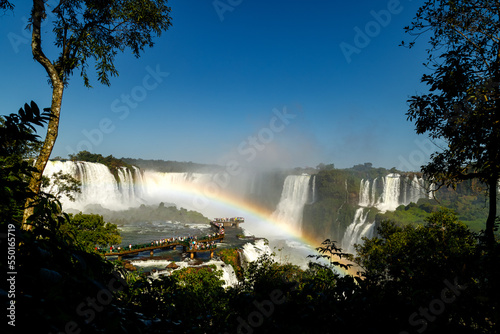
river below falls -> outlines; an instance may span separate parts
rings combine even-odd
[[[280,262],[290,262],[306,268],[309,261],[307,256],[315,253],[313,247],[300,242],[288,239],[277,239],[267,240],[262,238],[246,235],[248,234],[243,228],[227,227],[225,231],[225,238],[221,243],[217,243],[217,249],[236,248],[241,249],[244,262],[256,261],[260,255],[275,253],[274,258]],[[175,237],[200,236],[215,232],[215,229],[208,224],[189,224],[167,221],[158,221],[154,222],[139,222],[122,224],[118,226],[122,239],[120,246],[124,248],[131,244],[139,244],[148,243],[157,240]],[[155,250],[152,258],[148,252],[122,257],[124,261],[128,260],[141,272],[154,272],[154,275],[169,274],[172,270],[166,270],[166,266],[174,262],[181,268],[188,266],[197,266],[214,264],[223,272],[226,283],[234,283],[234,277],[231,277],[231,269],[225,267],[215,254],[214,259],[210,259],[209,252],[196,254],[195,260],[190,260],[186,253],[182,253],[182,246],[174,250],[170,249]]]

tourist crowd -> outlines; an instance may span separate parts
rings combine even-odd
[[[193,236],[195,235],[174,237],[156,240],[149,243],[143,244],[129,245],[125,247],[117,246],[112,246],[108,249],[104,249],[96,246],[95,250],[101,253],[118,253],[152,247],[170,246],[181,245],[186,247],[190,250],[207,250],[216,248],[216,244],[215,240],[223,237],[225,232],[222,224],[212,222],[212,225],[218,228],[217,232],[208,234],[203,236]]]

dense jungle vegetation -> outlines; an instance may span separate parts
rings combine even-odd
[[[37,141],[31,125],[45,121],[33,105],[26,105],[22,114],[5,115],[0,132],[1,142],[14,145],[1,145],[2,227],[14,240],[15,256],[16,281],[14,286],[2,281],[2,304],[14,310],[16,330],[32,329],[35,324],[37,331],[47,333],[216,333],[231,332],[349,333],[353,331],[376,333],[406,332],[453,333],[494,333],[498,325],[500,292],[498,287],[500,251],[499,244],[487,245],[482,235],[471,231],[451,210],[441,210],[430,214],[423,225],[402,227],[390,222],[381,223],[378,237],[370,239],[358,249],[358,256],[353,259],[362,270],[358,275],[341,275],[330,266],[312,262],[306,271],[291,264],[281,264],[266,256],[242,270],[240,284],[226,289],[222,287],[221,274],[212,268],[184,269],[156,280],[125,271],[119,262],[110,263],[91,250],[90,239],[96,244],[111,242],[116,230],[95,217],[70,216],[62,212],[56,198],[42,193],[35,202],[34,215],[29,218],[30,230],[21,229],[21,213],[25,198],[34,195],[26,191],[27,174],[32,167],[24,160],[27,147]],[[318,247],[339,271],[338,256],[347,256],[329,240]],[[87,219],[100,228],[96,235],[90,234],[81,226]],[[228,253],[224,255],[233,266],[235,254]],[[3,270],[8,268],[4,258],[1,262]],[[15,295],[14,307],[9,303]]]
[[[41,48],[41,25],[45,17],[45,1],[36,1],[29,20],[32,31],[33,56],[48,72],[53,92],[52,110],[41,111],[33,101],[15,113],[0,117],[0,216],[2,256],[0,267],[5,276],[0,285],[0,299],[6,314],[3,319],[7,333],[405,333],[498,333],[500,317],[500,246],[498,235],[497,195],[500,176],[500,62],[499,3],[492,1],[429,1],[423,2],[414,19],[405,29],[415,39],[405,44],[411,47],[422,33],[430,33],[427,64],[430,74],[423,74],[422,82],[429,86],[428,94],[410,97],[407,118],[415,124],[415,131],[446,143],[440,151],[434,153],[421,171],[443,188],[457,188],[456,192],[440,192],[437,203],[425,200],[373,218],[378,219],[378,234],[356,247],[357,255],[345,254],[331,238],[318,245],[318,250],[329,262],[323,265],[313,260],[305,270],[288,263],[278,263],[270,256],[264,256],[240,270],[240,284],[224,289],[220,272],[211,266],[183,269],[157,279],[128,272],[120,262],[109,262],[94,251],[93,245],[105,246],[118,240],[117,228],[97,215],[70,215],[62,211],[57,197],[40,191],[43,169],[49,157],[57,135],[62,94],[74,69],[81,72],[85,85],[89,86],[87,59],[96,60],[99,82],[109,83],[109,76],[118,74],[112,62],[117,51],[130,47],[136,56],[151,42],[152,32],[160,33],[170,25],[169,8],[149,6],[143,15],[133,6],[111,13],[131,24],[130,29],[106,29],[97,37],[88,30],[110,18],[104,2],[87,2],[93,5],[83,9],[73,2],[63,1],[51,12],[56,15],[55,44],[62,52],[54,63],[46,58]],[[318,199],[305,209],[305,222],[314,224],[320,231],[317,237],[334,235],[335,224],[346,224],[352,219],[360,178],[381,177],[385,172],[366,164],[354,167],[352,172],[325,166],[317,173]],[[35,132],[46,125],[49,130],[43,144]],[[234,266],[236,254],[228,251],[221,256]],[[10,10],[14,7],[9,1],[0,0],[0,10]],[[124,167],[111,157],[102,159],[116,168]],[[357,266],[351,268],[339,260],[346,258]],[[90,20],[88,24],[81,24],[79,15]],[[116,36],[111,32],[128,34]]]

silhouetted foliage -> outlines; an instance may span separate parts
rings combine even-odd
[[[417,134],[427,133],[433,139],[443,142],[439,150],[431,155],[431,161],[422,167],[422,171],[439,186],[453,186],[465,180],[478,179],[489,187],[489,213],[485,229],[485,237],[491,245],[494,239],[495,220],[497,213],[497,190],[500,173],[500,115],[497,111],[500,103],[500,54],[498,50],[500,46],[499,16],[500,4],[490,1],[426,1],[420,8],[412,24],[405,29],[408,33],[418,36],[430,32],[428,67],[433,73],[422,75],[422,82],[429,86],[430,93],[411,97],[409,101],[410,107],[407,115],[409,120],[415,122]]]
[[[314,256],[312,255],[308,256],[318,259],[322,258],[327,259],[332,267],[339,267],[343,269],[348,270],[353,264],[346,264],[340,261],[342,258],[346,259],[350,257],[350,254],[342,252],[342,249],[336,246],[335,241],[328,239],[323,242],[321,246],[315,249],[321,254]]]
[[[18,113],[0,117],[0,178],[2,182],[0,184],[0,212],[3,222],[19,221],[23,216],[19,217],[19,203],[24,199],[32,197],[34,194],[27,189],[27,183],[31,174],[34,170],[32,163],[32,157],[33,151],[37,149],[39,144],[39,137],[36,133],[36,128],[44,125],[49,119],[49,114],[47,110],[41,112],[36,104],[32,101],[29,105],[25,104],[24,108],[19,109]]]
[[[69,327],[76,328],[90,332],[96,332],[106,329],[118,333],[127,321],[120,316],[113,300],[113,294],[104,288],[111,281],[121,277],[114,267],[99,256],[85,251],[77,240],[79,231],[69,231],[61,227],[69,223],[69,216],[61,211],[61,205],[53,195],[40,192],[35,200],[31,202],[33,213],[26,222],[31,228],[27,230],[21,229],[23,205],[28,198],[34,199],[36,195],[28,189],[28,181],[34,169],[30,160],[30,148],[39,144],[39,140],[35,132],[36,126],[43,126],[48,118],[47,112],[41,112],[33,101],[15,114],[3,116],[0,128],[0,182],[2,194],[0,208],[2,234],[8,237],[8,245],[15,250],[15,256],[10,259],[7,267],[6,257],[0,260],[0,266],[4,272],[15,272],[15,289],[4,279],[0,285],[1,289],[0,297],[3,305],[10,305],[11,300],[15,300],[15,329],[19,331],[32,330],[35,323],[38,332],[62,331]],[[88,298],[101,296],[104,292],[109,298],[106,309],[94,310],[87,304]]]
[[[14,9],[14,5],[13,5],[7,0],[0,0],[0,9],[9,10],[10,10]]]

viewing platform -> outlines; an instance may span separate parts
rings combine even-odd
[[[224,225],[211,222],[211,225],[216,228],[217,232],[202,236],[179,237],[155,240],[150,243],[133,245],[131,244],[127,247],[110,247],[110,251],[100,251],[104,257],[113,256],[117,256],[120,261],[123,256],[134,255],[143,252],[149,251],[151,258],[154,254],[154,250],[159,249],[175,249],[179,246],[182,246],[182,251],[185,253],[189,253],[191,258],[194,258],[195,253],[210,252],[210,258],[213,258],[214,252],[217,248],[216,244],[217,240],[220,244],[224,238]]]
[[[244,218],[240,217],[233,217],[231,218],[216,218],[211,222],[212,226],[218,227],[222,226],[223,227],[234,227],[239,228],[239,224],[244,222]]]
[[[175,249],[179,246],[183,246],[182,251],[186,253],[190,253],[190,257],[194,258],[195,253],[202,252],[206,252],[210,251],[210,258],[213,258],[213,253],[216,248],[216,245],[208,245],[208,243],[217,241],[221,242],[224,238],[224,234],[210,238],[202,239],[198,240],[194,239],[184,240],[179,240],[171,242],[167,242],[151,245],[144,244],[140,245],[134,245],[130,247],[126,247],[119,250],[114,250],[111,252],[106,252],[102,255],[106,257],[111,256],[117,256],[119,261],[124,256],[137,254],[143,252],[149,251],[152,257],[154,254],[154,250],[161,249]]]

